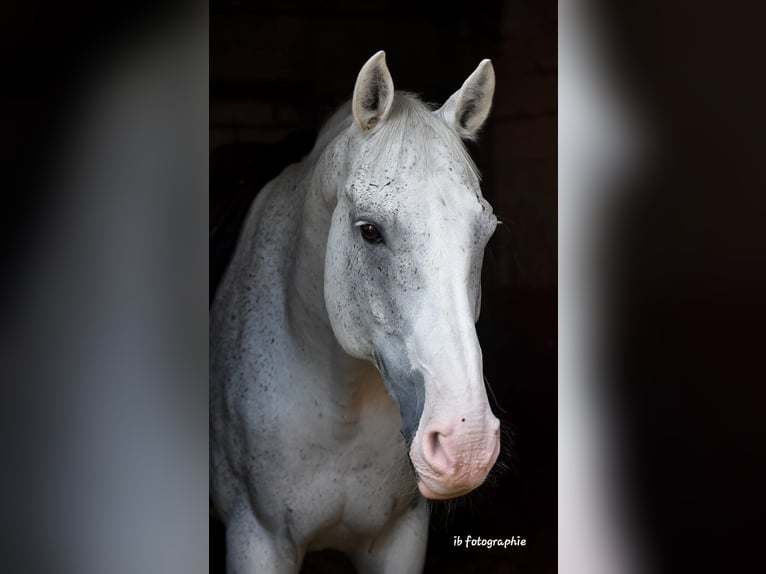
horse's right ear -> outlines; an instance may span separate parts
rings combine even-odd
[[[385,120],[391,108],[394,97],[394,87],[392,78],[386,64],[384,51],[379,51],[368,60],[361,69],[357,78],[353,94],[352,109],[355,124],[366,133]]]

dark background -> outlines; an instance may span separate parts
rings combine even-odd
[[[539,573],[556,571],[557,456],[556,359],[557,92],[556,3],[523,1],[323,2],[218,0],[211,5],[210,113],[210,153],[211,296],[225,266],[248,205],[261,186],[309,150],[323,120],[351,96],[356,76],[363,63],[377,50],[384,49],[396,88],[419,93],[425,101],[442,103],[457,89],[483,58],[491,58],[498,78],[493,110],[477,144],[469,147],[483,175],[483,191],[502,222],[486,251],[482,316],[478,328],[485,359],[485,373],[495,394],[494,408],[507,432],[501,470],[468,498],[433,508],[426,572],[486,572]],[[509,538],[516,535],[528,540],[525,548],[467,550],[452,547],[453,535]],[[225,568],[222,526],[212,519],[210,572],[223,572]],[[338,571],[316,559],[307,561],[306,571]]]

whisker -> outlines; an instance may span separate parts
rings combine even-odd
[[[483,376],[484,383],[486,388],[488,392],[488,395],[493,405],[493,412],[495,409],[502,414],[505,415],[510,414],[507,410],[503,408],[497,400],[496,396],[486,376]]]

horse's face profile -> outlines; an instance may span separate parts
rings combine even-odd
[[[499,422],[489,408],[483,377],[481,351],[474,327],[480,310],[480,279],[484,248],[498,223],[489,204],[482,198],[477,172],[460,139],[473,138],[488,115],[494,88],[494,73],[488,60],[483,62],[441,109],[433,111],[408,94],[396,94],[383,54],[377,54],[361,69],[352,99],[353,124],[351,137],[331,153],[337,184],[325,265],[325,300],[333,331],[346,353],[375,362],[388,390],[399,406],[404,434],[422,495],[436,500],[463,495],[482,483],[496,460],[500,449]]]

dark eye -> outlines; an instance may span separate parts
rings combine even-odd
[[[371,243],[379,243],[383,242],[383,237],[375,226],[368,223],[366,223],[359,226],[361,234],[364,240]]]

